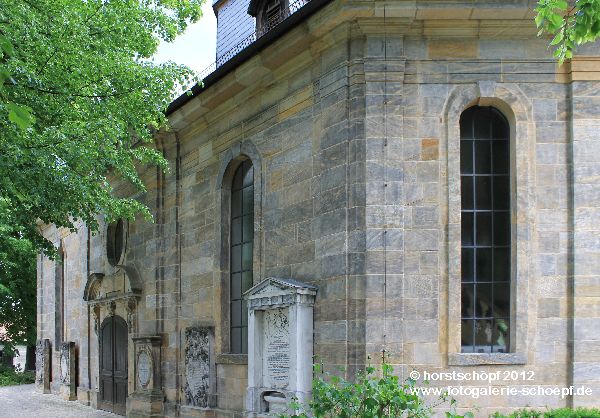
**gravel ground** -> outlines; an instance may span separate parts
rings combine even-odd
[[[23,418],[27,417],[44,418],[48,417],[57,418],[83,418],[104,417],[121,418],[120,416],[107,412],[93,409],[76,401],[66,401],[53,394],[42,394],[36,391],[34,384],[16,386],[0,387],[0,418]]]

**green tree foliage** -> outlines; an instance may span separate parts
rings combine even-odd
[[[30,384],[35,382],[35,372],[32,371],[18,372],[11,368],[0,365],[0,387],[5,386],[11,386],[25,384]]]
[[[539,0],[536,10],[537,14],[535,21],[540,30],[540,34],[548,33],[554,36],[550,44],[555,47],[554,55],[561,63],[566,59],[571,59],[577,46],[589,42],[597,40],[600,36],[600,0]]]
[[[10,222],[10,209],[5,199],[0,196],[0,235],[6,238],[0,240],[0,327],[4,328],[6,332],[0,336],[0,341],[8,351],[12,351],[16,345],[35,345],[36,335],[36,250],[29,240],[19,238],[18,230]]]
[[[135,167],[148,164],[166,168],[167,163],[159,152],[143,144],[151,141],[153,132],[166,124],[164,110],[172,100],[176,86],[189,85],[194,79],[192,71],[175,63],[155,64],[150,59],[161,40],[171,41],[191,23],[200,19],[202,0],[0,0],[0,325],[5,325],[14,341],[25,338],[27,331],[35,330],[35,253],[40,250],[52,256],[54,247],[39,234],[39,224],[44,223],[75,230],[78,221],[83,221],[93,230],[97,229],[96,215],[101,212],[110,219],[121,217],[132,219],[138,214],[151,218],[148,209],[136,200],[115,198],[108,176],[121,179],[145,191]]]
[[[150,218],[149,210],[136,200],[115,198],[107,177],[108,173],[131,183],[143,192],[144,187],[136,171],[136,164],[151,164],[166,168],[166,162],[157,151],[139,144],[151,141],[152,130],[166,125],[164,111],[172,99],[176,85],[188,85],[193,78],[191,70],[173,63],[157,65],[150,61],[161,39],[171,41],[201,15],[201,0],[0,0],[0,158],[0,195],[7,213],[4,217],[18,236],[28,239],[48,252],[53,248],[38,235],[38,221],[72,229],[80,219],[93,228],[97,227],[94,216],[101,212],[109,218],[126,217],[131,219],[139,212]],[[0,240],[9,239],[1,230]]]

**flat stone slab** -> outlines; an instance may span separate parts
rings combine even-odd
[[[76,401],[66,401],[53,394],[42,394],[35,390],[35,385],[25,385],[0,387],[0,417],[9,416],[12,418],[39,417],[83,418],[106,417],[118,418],[121,416],[104,411],[93,409]],[[2,415],[9,411],[9,415]]]

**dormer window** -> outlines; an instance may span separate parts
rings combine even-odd
[[[281,4],[279,0],[271,0],[266,2],[265,1],[265,6],[262,11],[262,18],[263,28],[267,31],[276,25],[280,21],[280,17],[282,9]]]
[[[248,13],[256,18],[256,28],[257,36],[261,36],[272,29],[284,19],[289,14],[288,9],[288,0],[253,0],[250,3]]]

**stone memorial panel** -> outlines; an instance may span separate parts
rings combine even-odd
[[[212,349],[212,345],[214,340],[214,335],[212,327],[191,327],[186,329],[185,334],[186,343],[185,350],[185,371],[186,375],[185,390],[186,401],[188,405],[205,408],[214,406],[214,386],[213,382],[214,370]]]
[[[264,351],[265,359],[263,363],[263,367],[264,385],[276,389],[282,389],[287,387],[289,383],[290,371],[290,336],[288,312],[288,308],[279,308],[265,311],[264,316]]]
[[[60,392],[65,400],[74,400],[77,398],[76,393],[75,360],[76,356],[75,349],[75,342],[63,342],[60,347],[59,366]]]
[[[266,417],[284,411],[288,403],[294,399],[302,403],[310,400],[312,374],[313,330],[313,309],[317,288],[313,286],[291,279],[267,278],[245,293],[248,309],[248,385],[246,401],[247,410],[257,417]]]
[[[60,359],[60,377],[61,383],[66,384],[70,383],[69,382],[69,373],[68,356],[65,352],[61,352]]]
[[[42,391],[42,393],[50,393],[51,357],[51,344],[49,339],[40,339],[36,345],[36,385],[38,389]]]
[[[139,385],[143,388],[147,388],[151,378],[152,374],[152,363],[150,355],[147,351],[140,351],[138,356],[137,369],[138,381]]]
[[[164,399],[160,369],[161,359],[161,348],[162,340],[161,336],[150,335],[148,336],[139,336],[131,337],[134,345],[135,372],[134,376],[135,386],[135,390],[127,399],[127,416],[134,416],[140,418],[153,418],[165,415],[162,414]]]

